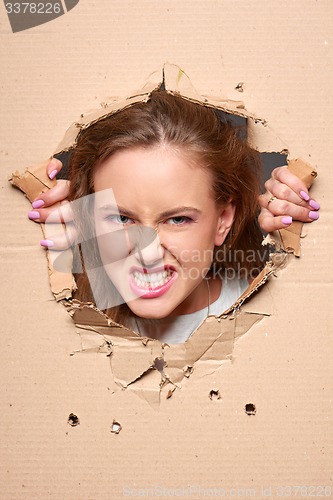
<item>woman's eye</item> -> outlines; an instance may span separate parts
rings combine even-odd
[[[122,215],[110,215],[106,217],[106,220],[116,224],[127,224],[133,222],[129,217]]]
[[[184,216],[175,216],[177,217],[173,217],[167,220],[167,223],[173,225],[184,225],[192,221],[193,220],[188,217]]]

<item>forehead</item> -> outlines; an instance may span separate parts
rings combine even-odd
[[[211,195],[212,177],[210,173],[200,165],[198,158],[192,154],[163,145],[149,148],[137,148],[128,150],[118,151],[98,166],[94,174],[94,190],[99,191],[104,189],[111,188],[117,193],[127,197],[140,197],[140,193],[160,196],[177,194],[182,197],[190,194],[198,197]]]

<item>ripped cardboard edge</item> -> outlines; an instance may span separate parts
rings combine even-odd
[[[272,274],[286,265],[289,252],[300,256],[300,240],[302,223],[294,222],[289,227],[272,234],[277,253],[272,254],[265,267],[233,305],[219,317],[209,316],[189,338],[185,343],[174,345],[163,344],[157,340],[141,337],[136,333],[115,322],[92,304],[84,304],[72,299],[72,293],[77,289],[73,275],[60,273],[52,268],[51,259],[48,258],[51,290],[56,300],[63,303],[77,326],[82,342],[82,352],[105,352],[109,357],[115,384],[122,389],[135,386],[135,391],[151,403],[156,403],[163,388],[172,385],[171,395],[185,377],[189,377],[193,371],[193,367],[199,360],[203,360],[216,368],[231,356],[234,342],[265,316],[265,313],[245,312],[240,308],[258,289],[264,285]],[[154,73],[143,89],[132,94],[127,99],[112,99],[102,103],[99,109],[81,115],[78,121],[71,125],[54,154],[67,151],[74,147],[78,136],[81,130],[110,115],[140,102],[148,102],[152,91],[163,88],[171,94],[175,94],[198,104],[220,110],[228,114],[246,118],[249,132],[249,144],[260,152],[268,151],[287,152],[286,145],[272,133],[265,121],[248,112],[242,102],[200,95],[196,91],[184,71],[176,65],[165,64],[161,74]],[[15,172],[10,179],[11,183],[25,193],[30,201],[56,184],[46,176],[47,161],[33,167],[29,167],[23,175]],[[309,189],[317,173],[313,168],[300,159],[288,160],[288,168],[305,182]],[[157,369],[156,364],[157,359],[162,360],[162,368]],[[167,393],[170,398],[170,386]]]
[[[246,110],[243,102],[214,97],[203,96],[198,93],[194,88],[185,72],[177,66],[168,63],[163,66],[162,73],[156,72],[150,76],[150,81],[141,90],[131,93],[130,97],[124,98],[117,100],[112,99],[102,103],[100,108],[81,114],[78,120],[72,124],[66,132],[64,137],[56,149],[55,154],[67,151],[73,148],[81,131],[100,120],[106,118],[115,113],[130,107],[138,103],[147,102],[152,92],[162,89],[171,94],[179,95],[185,99],[197,104],[220,110],[228,114],[239,116],[247,119],[251,119],[254,123],[260,123],[264,125],[266,122],[255,115],[250,113]]]
[[[290,226],[286,228],[279,231],[280,236],[282,241],[282,247],[286,252],[293,253],[298,257],[300,257],[301,253],[300,245],[302,228],[303,224],[295,220]],[[312,167],[300,159],[296,159],[288,162],[288,169],[303,181],[308,189],[310,188],[314,180],[317,176],[317,172],[315,168]]]
[[[18,171],[14,172],[9,180],[12,185],[20,189],[26,196],[30,202],[40,195],[56,185],[56,180],[50,180],[46,172],[46,168],[50,160],[49,159],[34,166],[28,167],[22,175]],[[71,298],[74,291],[77,289],[74,277],[71,273],[64,274],[57,271],[53,268],[49,255],[49,251],[46,251],[48,263],[48,271],[51,290],[57,302],[58,301]],[[44,238],[45,236],[45,224],[40,224]]]

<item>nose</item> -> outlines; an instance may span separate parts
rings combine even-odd
[[[141,226],[139,232],[137,232],[135,240],[135,248],[133,248],[133,252],[136,258],[140,264],[144,267],[149,267],[163,264],[164,250],[160,240],[159,235],[156,230],[150,227],[146,226]]]

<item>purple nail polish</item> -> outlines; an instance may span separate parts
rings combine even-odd
[[[38,209],[45,205],[45,202],[42,200],[37,200],[32,203],[32,208],[37,209]]]
[[[52,181],[54,178],[57,174],[57,171],[56,169],[54,170],[49,174],[49,177]]]
[[[45,239],[40,241],[40,245],[47,248],[52,247],[54,246],[54,242],[51,240]]]
[[[319,219],[319,213],[315,211],[310,211],[309,214],[309,218],[313,220],[315,220]]]
[[[37,211],[30,211],[28,214],[28,218],[32,220],[37,219],[40,217],[40,213]]]
[[[301,196],[303,200],[308,201],[310,200],[310,196],[304,191],[300,191],[300,196]]]
[[[286,216],[282,218],[282,220],[283,224],[288,225],[289,225],[293,222],[292,217],[288,216]]]
[[[319,210],[320,208],[320,204],[314,200],[311,199],[309,202],[309,205],[315,210]]]

